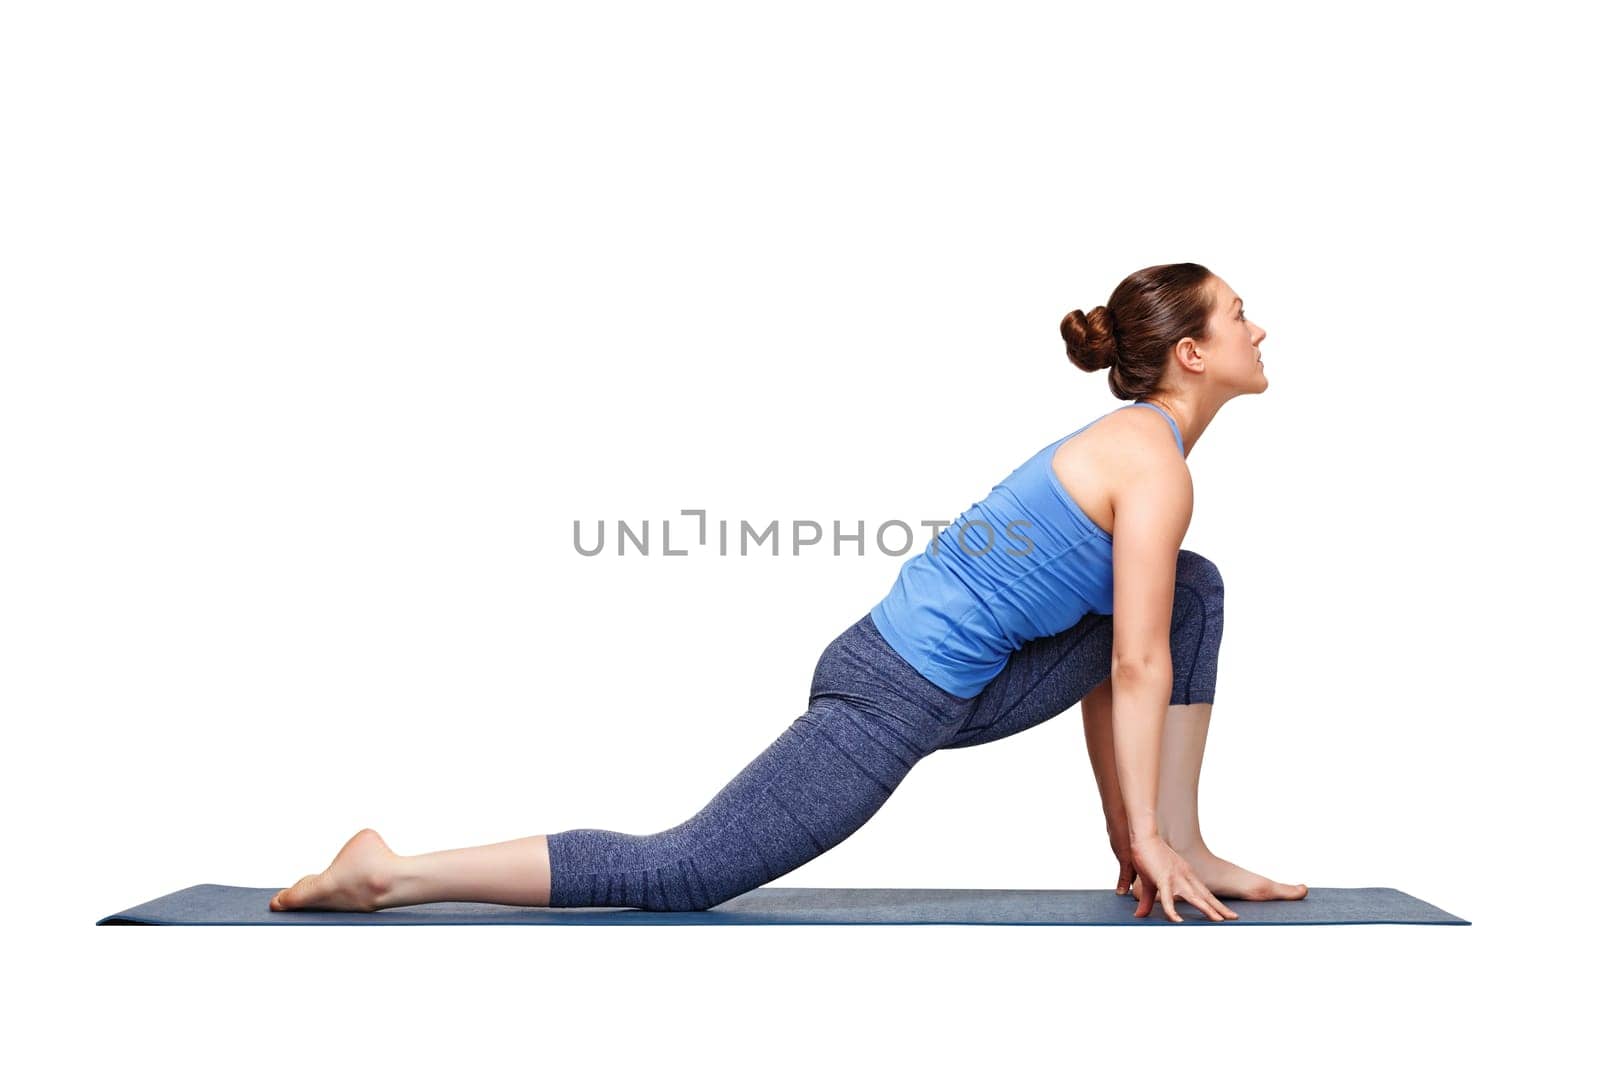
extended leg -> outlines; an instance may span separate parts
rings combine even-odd
[[[701,910],[782,876],[854,834],[881,807],[918,760],[938,749],[965,720],[972,701],[943,692],[892,651],[865,616],[826,648],[814,675],[807,711],[690,819],[656,834],[634,834],[587,828],[411,857],[397,857],[372,829],[355,834],[325,872],[302,879],[273,899],[273,909],[304,907],[363,910],[442,900],[466,900],[548,907],[624,906],[655,910]]]
[[[349,840],[326,871],[302,879],[273,898],[271,909],[309,908],[364,911],[435,901],[477,901],[527,906],[580,907],[620,906],[656,910],[707,909],[791,871],[849,837],[877,811],[918,759],[934,746],[883,729],[838,700],[816,699],[808,711],[689,820],[655,834],[633,834],[589,828],[407,857],[397,856],[374,830],[364,829]]]

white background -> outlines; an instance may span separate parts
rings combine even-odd
[[[0,26],[3,586],[8,971],[30,982],[10,1034],[48,1059],[147,1050],[173,1062],[387,1059],[770,1062],[1250,1056],[1304,1062],[1476,1052],[1562,1055],[1584,988],[1559,972],[1593,951],[1592,798],[1577,785],[1594,758],[1592,529],[1584,525],[1595,379],[1592,63],[1565,5],[1165,5],[320,3],[11,4]],[[645,833],[683,821],[802,712],[817,654],[889,589],[903,555],[661,555],[660,523],[688,507],[737,523],[951,519],[1042,445],[1122,402],[1066,360],[1057,324],[1142,266],[1185,259],[1217,271],[1264,329],[1268,391],[1228,403],[1191,453],[1196,513],[1185,545],[1217,561],[1227,585],[1226,639],[1201,795],[1202,828],[1217,853],[1275,878],[1319,886],[1394,886],[1473,921],[1471,928],[829,928],[110,929],[95,919],[198,882],[279,887],[320,868],[363,825],[406,855],[585,826]],[[1115,875],[1075,708],[1031,732],[927,759],[864,829],[776,885],[1110,888]],[[571,528],[652,520],[652,555],[580,557]]]

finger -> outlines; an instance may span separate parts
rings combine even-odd
[[[1208,918],[1213,919],[1220,919],[1220,915],[1216,913],[1204,899],[1202,893],[1195,888],[1194,880],[1186,877],[1179,877],[1174,880],[1174,896],[1189,902]]]
[[[1182,918],[1178,915],[1175,909],[1171,889],[1162,891],[1162,902],[1170,921],[1179,922],[1183,922]]]
[[[1217,898],[1210,888],[1196,877],[1192,882],[1197,888],[1197,892],[1203,895],[1204,899],[1207,903],[1207,907],[1221,917],[1236,919],[1238,915]]]
[[[1197,889],[1192,880],[1186,880],[1183,888],[1179,890],[1182,897],[1187,900],[1210,919],[1214,921],[1222,921],[1223,917],[1220,911],[1211,902],[1209,891],[1203,885]]]
[[[1145,918],[1151,913],[1153,902],[1153,895],[1151,891],[1149,882],[1146,880],[1141,883],[1139,894],[1139,902],[1134,914],[1135,918]]]
[[[1237,918],[1236,914],[1219,900],[1204,882],[1196,878],[1194,882],[1197,894],[1204,900],[1207,910],[1216,915],[1218,922],[1231,918]]]

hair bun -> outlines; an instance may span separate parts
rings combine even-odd
[[[1102,370],[1112,365],[1118,353],[1118,344],[1114,317],[1108,307],[1098,306],[1086,314],[1080,310],[1071,311],[1061,322],[1061,330],[1069,359],[1081,369],[1091,372]]]

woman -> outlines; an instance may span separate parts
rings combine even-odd
[[[277,893],[269,907],[367,911],[433,901],[470,901],[552,907],[622,906],[652,910],[703,910],[781,876],[841,842],[871,818],[918,760],[935,751],[981,744],[1028,729],[1081,701],[1085,735],[1120,873],[1116,893],[1134,892],[1140,919],[1160,901],[1168,921],[1182,921],[1174,904],[1184,898],[1214,922],[1238,916],[1218,898],[1300,899],[1308,887],[1278,883],[1215,857],[1201,840],[1196,790],[1213,698],[1223,620],[1221,575],[1207,559],[1179,547],[1192,515],[1192,486],[1185,458],[1223,403],[1268,387],[1258,348],[1266,333],[1246,319],[1238,294],[1201,265],[1184,263],[1142,269],[1119,284],[1104,307],[1069,313],[1060,325],[1070,360],[1088,372],[1110,367],[1110,390],[1129,403],[1044,447],[904,564],[889,594],[824,649],[813,676],[808,710],[691,819],[649,836],[586,828],[410,857],[399,857],[369,828],[351,838],[326,870]]]

